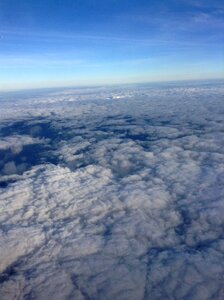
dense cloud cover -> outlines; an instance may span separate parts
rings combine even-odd
[[[0,210],[0,294],[2,300],[21,299],[134,299],[189,299],[193,300],[224,299],[224,134],[224,118],[223,85],[219,83],[149,86],[145,85],[107,88],[77,89],[61,91],[49,91],[44,94],[27,96],[1,95],[0,171],[1,177]]]

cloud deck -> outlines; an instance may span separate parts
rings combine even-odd
[[[2,212],[0,218],[0,292],[2,300],[21,299],[193,299],[224,299],[223,279],[224,275],[224,201],[224,148],[223,123],[224,105],[222,97],[224,89],[222,83],[189,85],[147,86],[148,85],[90,89],[71,89],[27,97],[21,95],[13,101],[2,101],[0,130],[1,180],[0,208]]]

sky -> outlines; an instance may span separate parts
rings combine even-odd
[[[0,0],[0,90],[6,90],[41,87],[70,86],[122,83],[223,78],[224,73],[224,40],[223,36],[224,28],[224,5],[222,0],[147,0],[96,0]]]

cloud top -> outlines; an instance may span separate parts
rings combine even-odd
[[[1,235],[0,291],[3,299],[27,298],[38,299],[193,299],[223,299],[224,252],[223,233],[224,218],[223,191],[224,155],[222,86],[214,83],[209,84],[182,86],[162,86],[158,87],[144,86],[104,88],[88,90],[68,90],[42,96],[35,99],[23,99],[17,102],[16,111],[12,113],[14,107],[7,103],[3,105],[4,117],[1,122],[3,144],[2,149],[11,159],[4,164],[4,180],[9,184],[1,189],[0,204],[2,213],[0,217]],[[23,150],[28,144],[32,146],[38,145],[38,160],[19,173],[13,174],[24,154]]]

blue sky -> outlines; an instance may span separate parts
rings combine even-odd
[[[224,5],[222,0],[150,0],[146,1],[128,0],[59,0],[0,0],[0,89],[10,89],[59,86],[159,81],[170,80],[219,78],[223,77],[224,63],[224,41],[223,37],[224,27]]]

